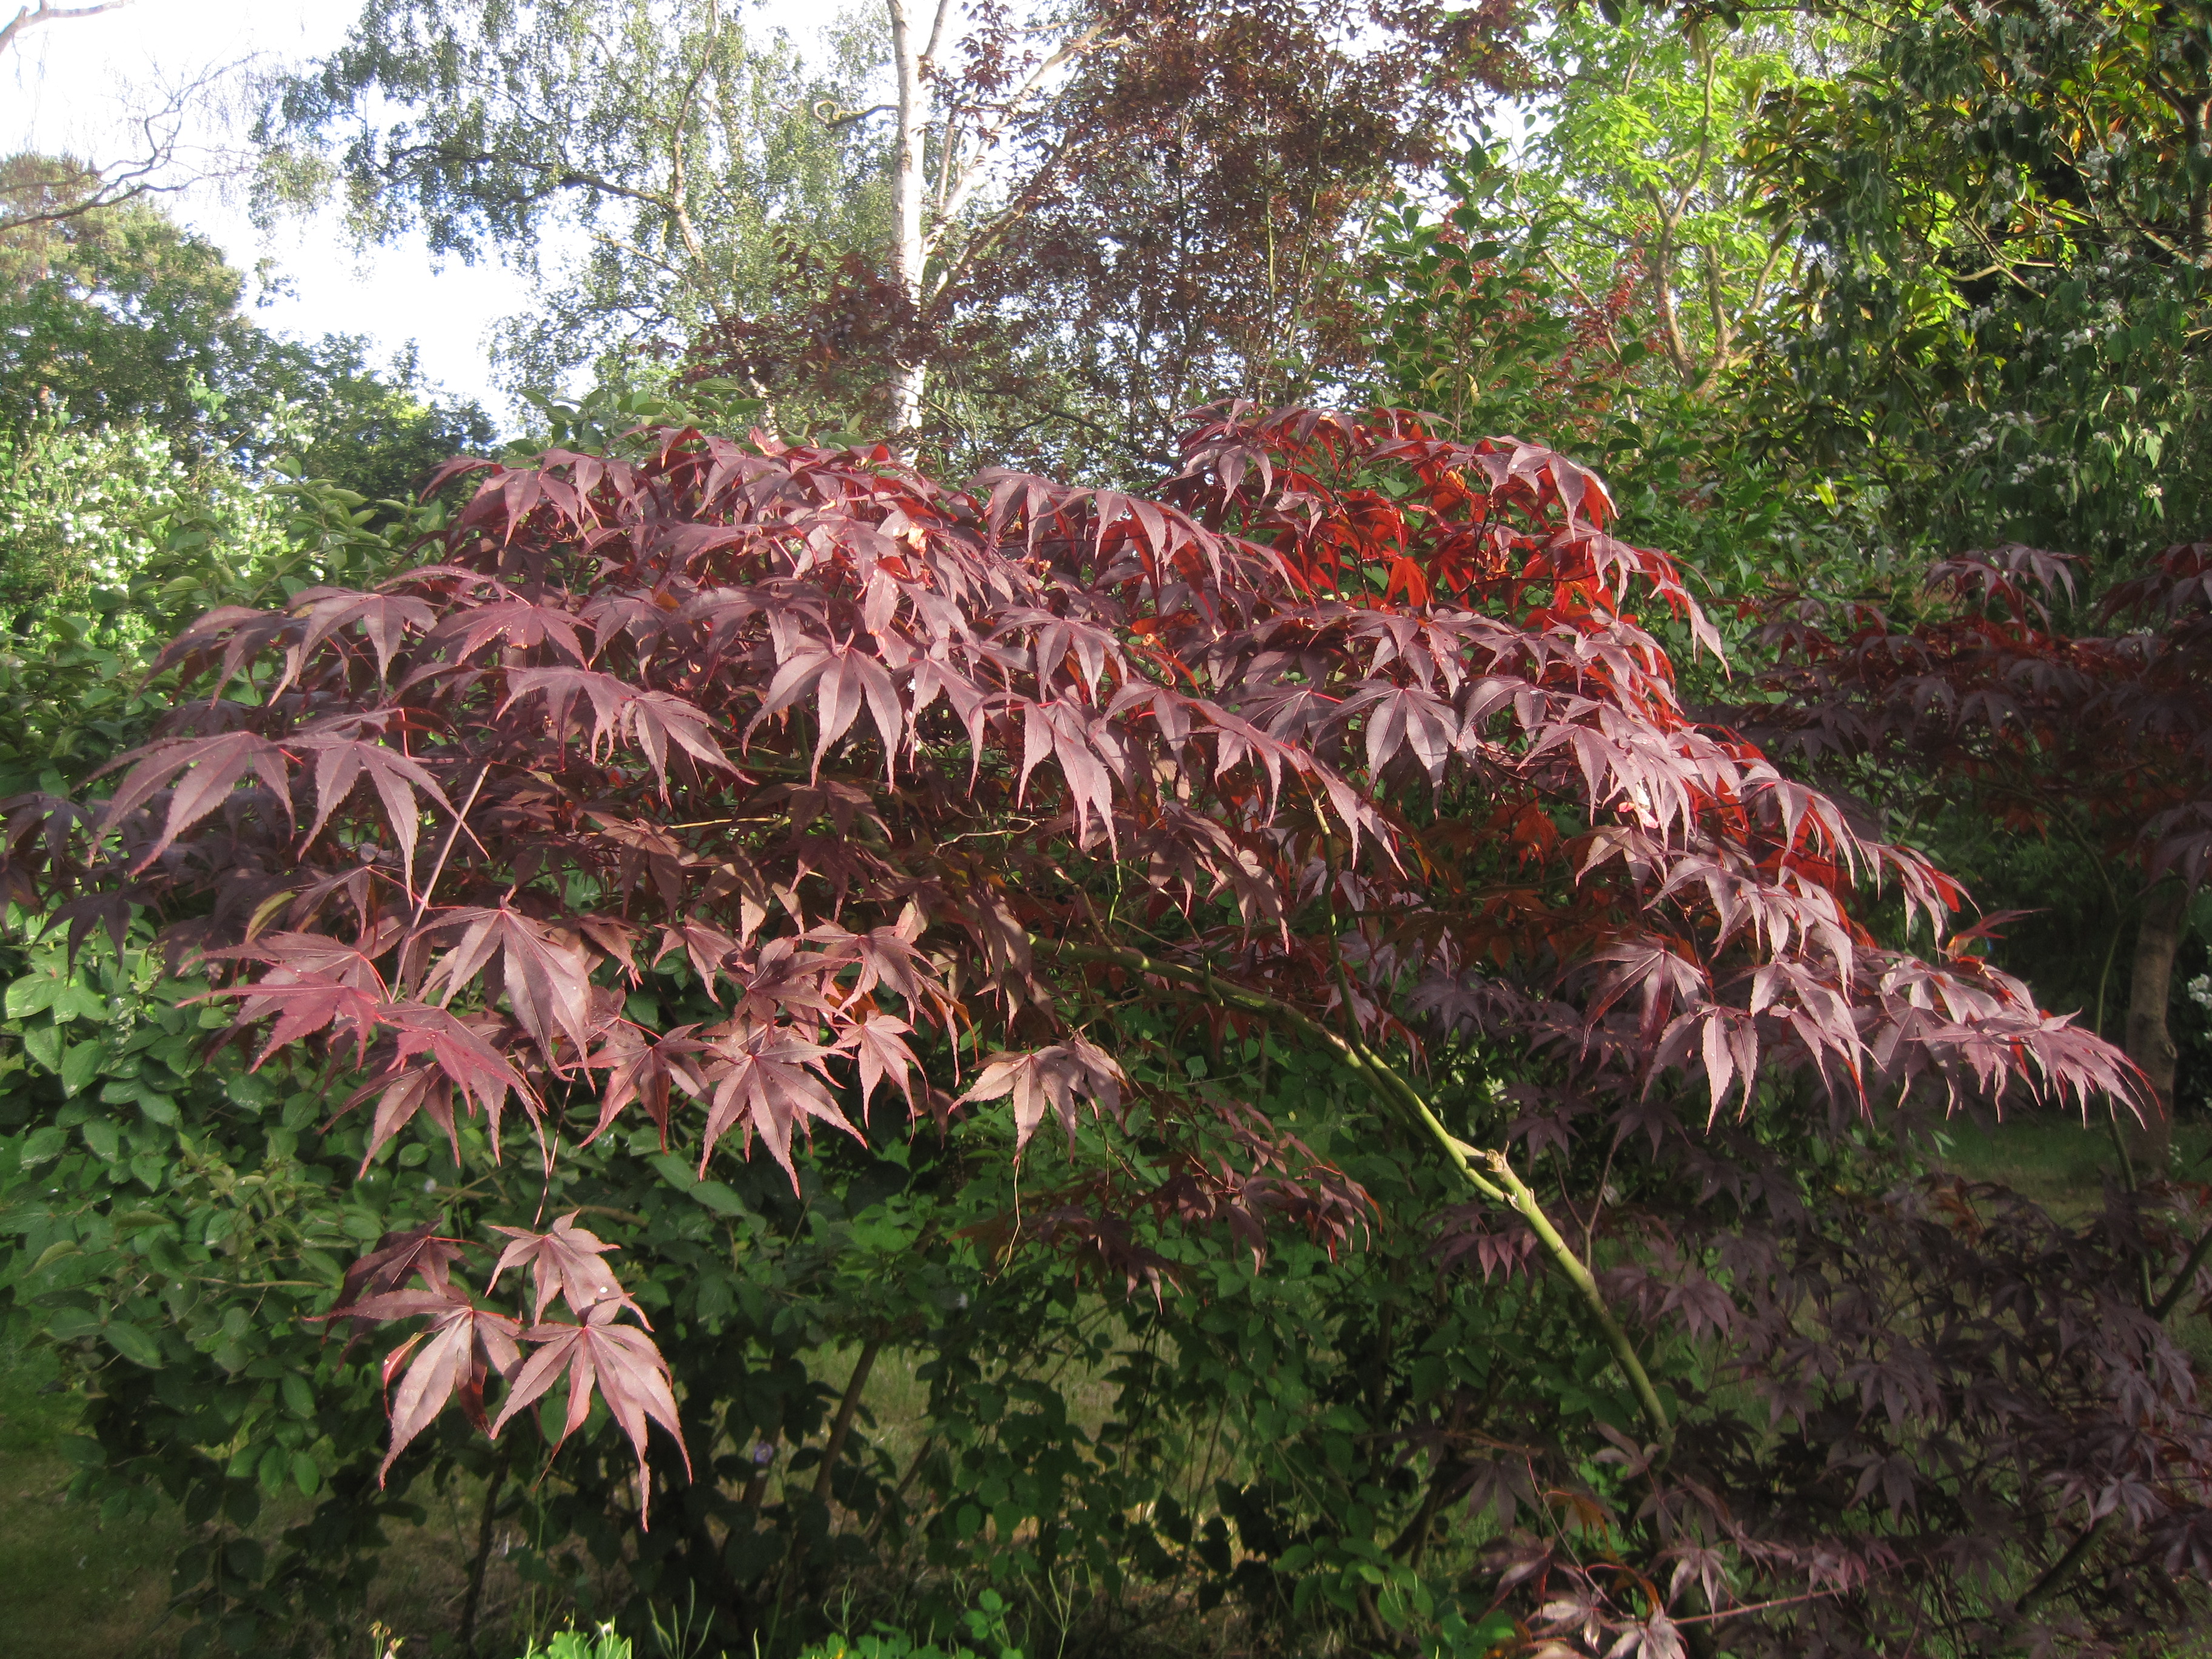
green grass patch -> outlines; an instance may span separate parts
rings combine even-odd
[[[1934,1163],[1938,1169],[1973,1181],[2002,1183],[2037,1202],[2062,1219],[2075,1219],[2101,1205],[2106,1182],[2118,1179],[2118,1156],[2110,1127],[2094,1116],[2086,1125],[2081,1119],[2039,1115],[2020,1116],[1999,1122],[1978,1122],[1962,1117],[1948,1124],[1939,1135]],[[2171,1176],[2191,1180],[2212,1179],[2212,1120],[2186,1117],[2175,1122]]]
[[[76,1402],[71,1395],[52,1387],[59,1376],[50,1354],[21,1352],[12,1346],[0,1346],[0,1650],[38,1653],[48,1659],[157,1659],[173,1650],[179,1627],[166,1620],[171,1559],[185,1540],[185,1522],[173,1508],[104,1525],[95,1507],[70,1501],[65,1492],[73,1470],[55,1448],[76,1430]]]

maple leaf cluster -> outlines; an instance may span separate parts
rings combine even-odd
[[[2081,610],[2075,557],[2012,543],[1936,562],[1926,574],[1931,614],[1900,618],[1871,604],[1790,597],[1772,605],[1757,637],[1780,658],[1763,688],[1771,698],[1738,714],[1767,746],[1814,763],[1871,755],[1903,760],[1972,783],[2018,829],[2043,831],[2057,801],[2087,812],[2114,854],[2138,862],[2152,878],[2172,871],[2195,888],[2212,863],[2212,714],[2202,691],[2212,665],[2212,543],[2170,546],[2142,574],[2113,585],[2087,617],[2094,631],[2075,632],[2063,613]]]
[[[389,1352],[382,1364],[385,1385],[405,1371],[389,1406],[392,1433],[380,1480],[409,1445],[449,1404],[457,1404],[472,1424],[493,1435],[565,1379],[568,1387],[565,1419],[556,1449],[587,1420],[595,1397],[601,1399],[636,1451],[641,1513],[649,1514],[651,1483],[647,1478],[647,1421],[659,1422],[676,1440],[689,1472],[668,1368],[649,1336],[649,1322],[602,1259],[610,1249],[570,1213],[545,1231],[495,1227],[510,1239],[493,1270],[487,1295],[511,1267],[526,1267],[532,1281],[532,1309],[528,1324],[480,1304],[452,1274],[462,1245],[427,1228],[389,1235],[346,1272],[337,1307],[325,1318],[347,1321],[356,1336],[373,1323],[425,1316],[429,1324]],[[487,1421],[483,1391],[493,1376],[509,1380],[496,1417]],[[574,1317],[548,1322],[546,1308],[558,1298]],[[613,1322],[624,1309],[644,1328]],[[525,1341],[536,1346],[526,1363],[520,1349]]]
[[[100,802],[9,801],[0,881],[79,933],[155,910],[171,951],[206,963],[259,1064],[303,1047],[350,1073],[370,1158],[419,1118],[455,1140],[473,1118],[496,1155],[518,1115],[548,1159],[574,1109],[598,1136],[641,1121],[707,1165],[735,1138],[797,1176],[798,1146],[818,1129],[857,1138],[887,1097],[936,1121],[1006,1103],[1018,1156],[1042,1127],[1118,1121],[1138,1092],[1102,1022],[1108,997],[1174,1000],[1212,1018],[1319,1031],[1358,1065],[1474,1031],[1577,1060],[1618,1102],[1692,1093],[1709,1121],[1751,1107],[1764,1079],[1795,1073],[1850,1111],[1882,1092],[2097,1101],[2135,1093],[2126,1060],[1969,951],[1901,954],[1855,916],[1858,890],[1881,885],[1937,944],[1960,895],[1926,860],[1859,833],[1836,804],[1685,713],[1648,610],[1710,651],[1719,643],[1667,556],[1619,540],[1611,497],[1591,472],[1537,445],[1440,439],[1414,417],[1209,410],[1157,500],[994,471],[956,489],[876,451],[835,451],[669,430],[630,459],[554,451],[526,468],[465,461],[477,491],[423,562],[368,591],[307,589],[281,610],[212,611],[161,655],[194,691]],[[512,1230],[498,1264],[535,1277],[528,1321],[490,1310],[453,1276],[453,1243],[394,1238],[355,1268],[334,1318],[431,1322],[390,1358],[395,1456],[448,1401],[482,1420],[490,1380],[507,1379],[493,1430],[565,1378],[572,1432],[597,1391],[644,1458],[648,1421],[675,1430],[667,1376],[635,1307],[575,1220]],[[1358,1187],[1247,1103],[1150,1085],[1150,1121],[1226,1125],[1229,1158],[1188,1158],[1164,1184],[1095,1182],[1050,1212],[1044,1231],[1138,1282],[1159,1273],[1127,1224],[1140,1209],[1262,1247],[1268,1227],[1297,1224],[1334,1244],[1363,1224]],[[687,975],[716,1017],[661,1022],[634,993],[651,973]],[[1529,1258],[1512,1231],[1470,1247],[1486,1271]],[[1509,1133],[1532,1145],[1572,1112],[1553,1099]]]

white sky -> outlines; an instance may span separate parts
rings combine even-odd
[[[70,153],[97,163],[128,155],[135,134],[131,112],[210,69],[258,55],[264,60],[297,61],[335,48],[358,10],[352,0],[135,0],[118,10],[88,18],[59,21],[23,33],[0,65],[0,154],[27,148]],[[257,313],[263,327],[308,337],[337,331],[372,337],[377,358],[414,339],[425,372],[452,392],[476,397],[497,417],[508,412],[504,396],[493,389],[483,356],[486,335],[498,319],[526,308],[527,289],[502,265],[447,263],[437,270],[418,240],[355,252],[332,215],[281,224],[266,238],[250,223],[237,191],[204,183],[166,200],[169,210],[223,247],[234,264],[248,272],[266,258],[289,287]],[[756,18],[801,36],[832,14],[833,0],[767,0],[753,8]],[[234,142],[211,111],[186,136],[204,146]]]

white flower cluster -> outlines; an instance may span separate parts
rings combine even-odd
[[[249,561],[283,542],[283,511],[281,501],[220,462],[189,467],[163,434],[139,427],[76,428],[54,422],[37,424],[12,444],[0,441],[0,586],[16,604],[34,594],[41,610],[76,614],[94,607],[98,592],[125,590],[151,570],[181,531],[193,530],[228,562]]]
[[[1961,463],[1974,460],[1996,446],[2011,431],[2032,431],[2039,425],[2036,417],[2024,411],[2014,410],[2000,410],[1990,412],[1983,428],[1970,437],[1955,457]]]
[[[35,430],[0,464],[0,540],[15,557],[27,554],[48,567],[47,578],[62,590],[120,584],[143,562],[148,552],[148,520],[174,510],[187,483],[186,471],[159,434],[135,428],[79,431],[50,428]]]

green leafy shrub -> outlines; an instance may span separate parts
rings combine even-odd
[[[557,1633],[542,1644],[532,1643],[523,1659],[631,1659],[634,1646],[629,1639],[617,1634],[611,1624],[601,1624],[587,1633],[571,1628]]]
[[[945,1647],[887,1624],[879,1623],[868,1632],[853,1638],[837,1634],[808,1649],[800,1659],[1023,1659],[1022,1649],[1013,1644],[1007,1631],[1008,1603],[996,1592],[987,1589],[976,1598],[976,1605],[964,1613],[958,1624],[967,1640],[951,1639]]]
[[[257,483],[220,463],[188,467],[167,439],[143,429],[76,430],[49,422],[0,447],[0,799],[32,790],[58,793],[146,734],[175,702],[173,680],[148,672],[157,644],[193,617],[223,605],[276,605],[313,585],[373,580],[404,561],[413,540],[444,522],[442,503],[376,502],[326,481],[281,476]]]

